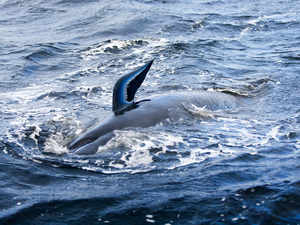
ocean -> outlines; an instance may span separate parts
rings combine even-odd
[[[300,5],[298,0],[193,0],[189,1],[177,0],[82,0],[0,0],[0,206],[0,224],[40,225],[103,224],[135,225],[140,224],[184,225],[216,224],[300,224],[300,15]],[[127,129],[115,131],[115,137],[93,155],[76,155],[69,152],[65,145],[82,131],[98,124],[111,113],[112,92],[114,84],[123,75],[153,59],[154,63],[136,97],[140,98],[183,91],[216,90],[238,95],[244,102],[240,107],[210,112],[192,105],[180,119],[175,121],[165,121],[152,127]]]

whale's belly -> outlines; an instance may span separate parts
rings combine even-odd
[[[238,103],[236,97],[227,94],[216,92],[206,92],[199,92],[191,93],[193,92],[185,93],[185,92],[176,94],[176,93],[167,95],[153,96],[150,101],[143,102],[139,107],[133,110],[127,112],[122,115],[113,116],[112,120],[114,120],[117,125],[118,123],[120,128],[129,127],[146,127],[154,125],[168,118],[180,117],[184,109],[190,105],[194,105],[198,107],[204,107],[205,109],[212,110],[232,108],[236,107]]]

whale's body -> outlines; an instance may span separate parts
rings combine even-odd
[[[149,101],[140,102],[139,107],[119,115],[113,113],[99,125],[88,131],[82,134],[70,143],[69,148],[70,149],[77,154],[92,154],[97,152],[99,146],[103,145],[114,136],[113,131],[131,127],[149,127],[161,122],[169,118],[174,119],[179,119],[185,107],[192,105],[210,110],[225,109],[237,107],[238,99],[231,95],[219,92],[209,91],[191,91],[189,92],[185,92],[166,94],[150,97]]]
[[[68,146],[69,150],[77,154],[92,154],[97,152],[99,146],[104,145],[114,136],[114,130],[118,130],[130,127],[150,127],[169,118],[172,120],[180,119],[186,109],[194,105],[194,106],[211,110],[232,108],[237,105],[238,99],[231,95],[219,92],[205,91],[201,91],[179,92],[160,95],[155,96],[135,102],[134,99],[135,94],[143,82],[153,62],[152,60],[150,62],[130,73],[121,77],[116,83],[113,90],[112,114],[97,126],[80,135],[71,142]]]

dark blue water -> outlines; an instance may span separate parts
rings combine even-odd
[[[204,224],[300,224],[300,5],[298,0],[228,0],[176,1],[162,0],[87,1],[69,0],[10,0],[0,1],[0,224]],[[115,137],[94,156],[75,156],[67,152],[65,145],[84,128],[98,123],[109,114],[111,109],[112,87],[119,77],[154,58],[155,62],[137,96],[141,96],[185,90],[193,91],[206,89],[225,90],[247,96],[244,100],[246,104],[236,109],[217,112],[219,116],[206,118],[200,109],[192,108],[189,116],[183,115],[179,121],[162,123],[150,128],[140,128],[117,131]]]

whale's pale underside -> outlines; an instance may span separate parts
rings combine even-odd
[[[134,98],[136,92],[141,85],[145,78],[147,73],[152,65],[153,61],[151,61],[133,72],[123,76],[116,82],[113,92],[113,103],[112,107],[113,111],[111,115],[103,121],[97,126],[83,133],[70,142],[68,146],[69,150],[77,154],[93,154],[97,152],[99,146],[104,145],[114,136],[113,131],[131,127],[150,127],[169,118],[179,118],[183,108],[187,105],[192,104],[198,107],[202,107],[208,110],[213,110],[231,108],[237,107],[238,99],[233,95],[212,91],[193,91],[179,92],[153,96],[136,102]]]

